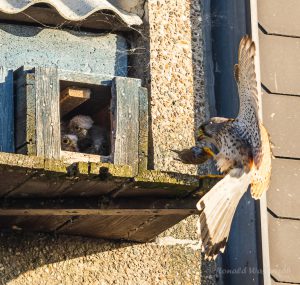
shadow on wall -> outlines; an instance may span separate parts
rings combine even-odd
[[[202,123],[203,123],[211,117],[216,116],[216,111],[214,89],[214,74],[212,58],[211,29],[210,0],[204,0],[200,1],[191,1],[190,12],[190,17],[192,33],[192,50],[193,70],[194,92],[194,107],[195,113],[194,117],[195,139],[196,137],[196,131]],[[204,256],[202,253],[201,268],[201,284],[211,285],[216,284],[216,262],[204,260]],[[198,173],[201,175],[208,173],[216,173],[216,169],[214,164],[211,160],[206,163],[198,167]]]
[[[191,43],[193,67],[193,77],[194,87],[193,85],[194,93],[194,135],[196,140],[196,133],[200,126],[211,117],[216,116],[214,86],[214,78],[212,56],[212,47],[210,35],[211,35],[210,14],[210,0],[204,0],[202,1],[191,1],[190,8],[191,36],[192,36]],[[210,160],[205,163],[198,166],[198,174],[203,175],[211,173],[216,173],[216,169],[212,160]]]
[[[110,242],[103,240],[71,236],[44,234],[34,234],[10,232],[0,233],[0,284],[6,284],[10,281],[15,279],[27,271],[34,270],[42,266],[81,257],[87,257],[96,253],[103,253],[134,245],[137,243],[123,242]],[[99,268],[101,268],[101,262],[107,262],[106,257],[99,259]]]

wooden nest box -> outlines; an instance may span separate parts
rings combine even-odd
[[[75,32],[66,25],[62,10],[59,14],[50,6],[33,6],[28,7],[25,14],[20,10],[5,12],[4,7],[0,15],[0,35],[2,43],[0,47],[0,212],[0,222],[2,229],[11,229],[67,233],[106,238],[147,241],[191,214],[197,213],[195,206],[198,199],[205,191],[204,185],[206,181],[201,181],[195,176],[147,170],[148,152],[148,99],[147,90],[141,86],[141,79],[128,78],[128,46],[126,38],[119,31],[129,30],[128,25],[138,21],[135,14],[130,19],[127,13],[123,15],[121,11],[113,10],[119,17],[119,23],[114,23],[115,33],[102,34],[101,30],[109,28],[95,24],[104,14],[93,14],[93,21],[82,21],[82,28],[93,29],[82,32]],[[97,154],[83,148],[71,151],[64,149],[63,129],[66,125],[69,133],[69,122],[78,115],[90,117],[94,125],[105,130],[107,138],[107,148]],[[49,20],[48,26],[54,22],[63,24],[61,29],[48,29],[32,23],[32,17]],[[76,19],[67,23],[75,25]],[[115,22],[116,17],[110,19]]]
[[[80,162],[110,162],[116,164],[131,165],[136,172],[138,171],[138,162],[147,159],[146,143],[148,113],[147,96],[147,90],[141,87],[141,83],[139,79],[91,74],[77,73],[59,70],[55,67],[37,67],[30,69],[21,68],[14,72],[15,112],[15,144],[16,152],[21,154],[34,155],[51,159],[61,159],[69,163]],[[89,153],[84,151],[65,151],[62,146],[62,124],[69,124],[70,120],[78,115],[87,116],[93,120],[93,124],[103,130],[107,138],[107,148],[104,153]],[[68,129],[64,132],[68,135]]]

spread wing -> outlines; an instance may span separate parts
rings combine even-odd
[[[263,125],[260,125],[260,129],[262,146],[262,157],[261,162],[258,168],[253,169],[251,185],[251,194],[254,199],[259,199],[264,191],[266,191],[269,187],[271,176],[271,163],[272,157],[271,146],[269,138],[269,135]]]
[[[258,114],[258,94],[254,60],[255,54],[255,44],[249,36],[244,36],[240,42],[238,54],[238,63],[234,69],[234,74],[238,87],[239,99],[240,103],[239,109],[239,113],[235,121],[236,130],[240,132],[240,136],[246,139],[251,146],[253,154],[253,159],[256,166],[260,165],[262,157],[262,148],[260,136],[260,132]]]
[[[224,252],[231,226],[233,217],[239,202],[241,198],[246,191],[251,181],[251,173],[244,173],[241,177],[237,178],[230,172],[220,181],[206,194],[205,194],[197,204],[198,211],[202,211],[200,214],[200,224],[202,247],[205,252],[205,257],[208,259],[215,259],[219,252]]]

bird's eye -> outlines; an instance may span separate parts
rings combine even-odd
[[[66,138],[65,139],[64,138],[62,142],[64,143],[62,144],[68,144],[69,142],[70,141]]]
[[[75,126],[75,130],[80,130],[80,127],[79,126]]]

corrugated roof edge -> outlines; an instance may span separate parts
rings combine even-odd
[[[127,12],[116,7],[105,0],[84,0],[80,1],[66,0],[0,0],[0,11],[9,14],[16,14],[21,12],[25,10],[29,7],[36,4],[48,4],[55,8],[60,15],[67,20],[74,21],[79,21],[85,19],[95,12],[103,10],[109,10],[113,12],[121,18],[128,26],[139,25],[143,23],[140,17],[134,14]]]

